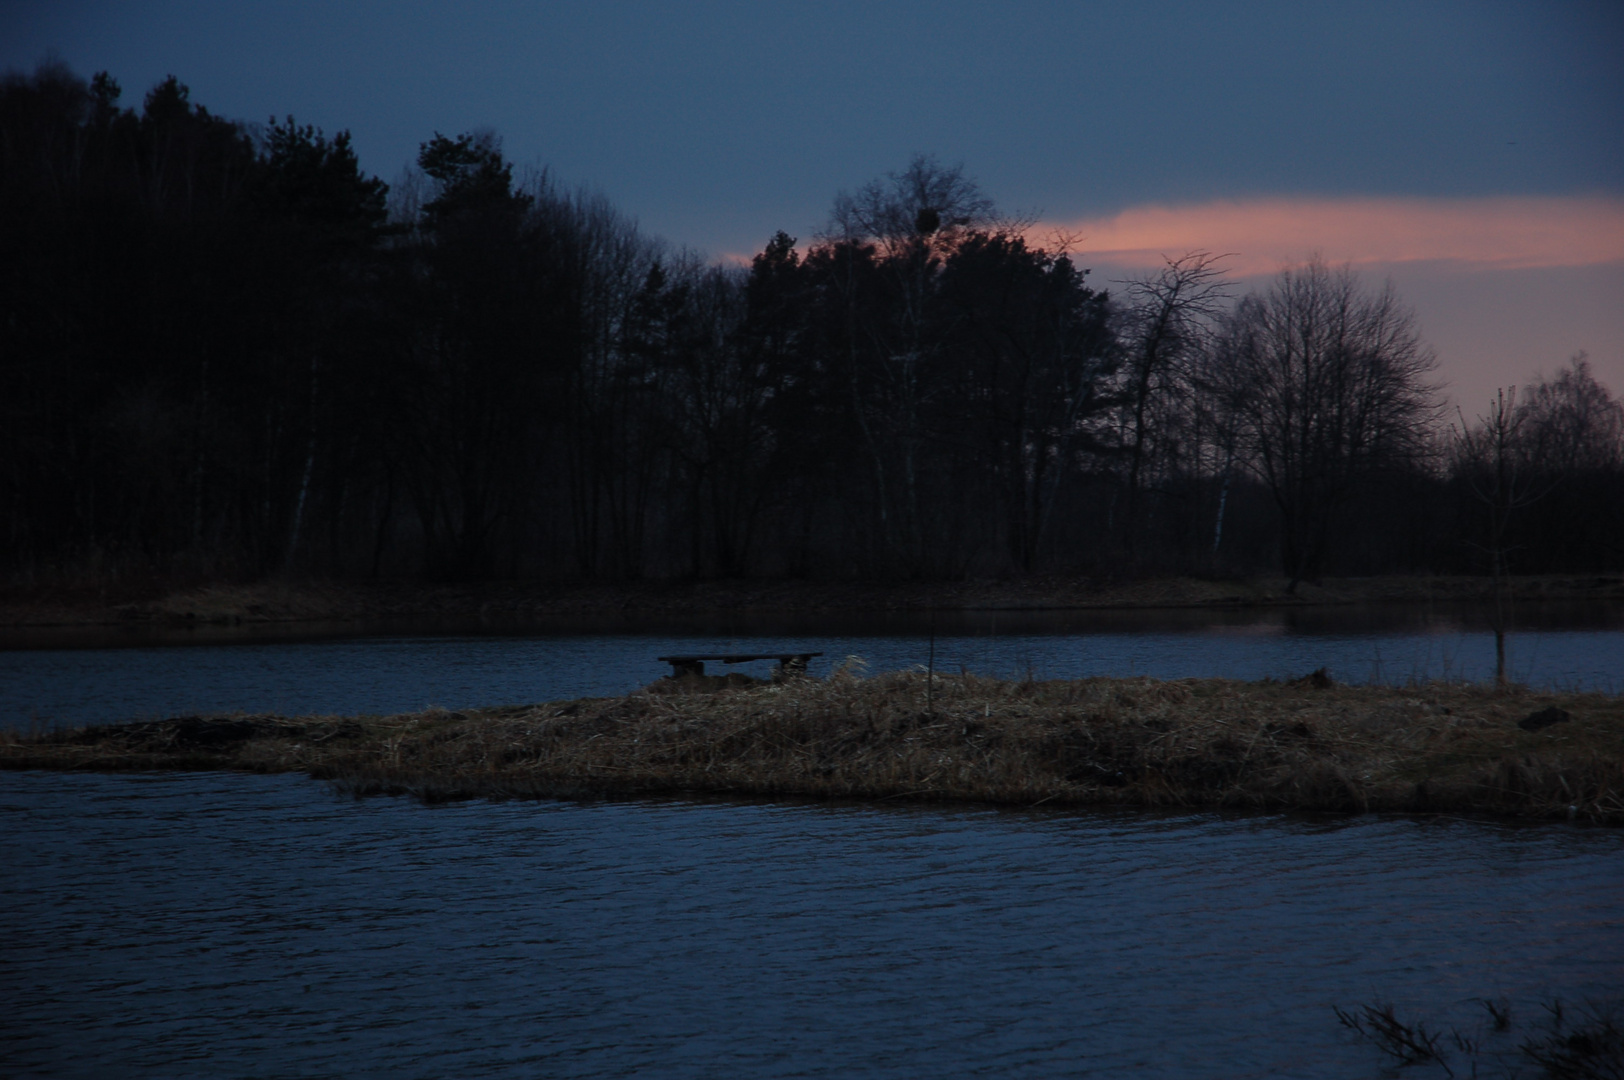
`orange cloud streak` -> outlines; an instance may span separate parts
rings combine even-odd
[[[1227,269],[1242,275],[1269,273],[1318,253],[1331,263],[1400,263],[1436,260],[1486,268],[1525,268],[1587,266],[1624,260],[1624,199],[1601,196],[1432,199],[1404,198],[1269,198],[1176,206],[1138,206],[1109,217],[1068,222],[1042,222],[1031,230],[1034,240],[1046,240],[1057,231],[1078,238],[1070,247],[1077,255],[1125,267],[1161,266],[1163,254],[1178,256],[1193,250],[1234,253]]]

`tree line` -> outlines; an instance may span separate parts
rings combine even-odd
[[[0,84],[0,569],[14,581],[57,575],[609,578],[735,575],[930,579],[1002,574],[1283,571],[1293,583],[1333,573],[1606,571],[1624,565],[1624,409],[1580,359],[1478,415],[1441,410],[1431,354],[1398,296],[1317,261],[1282,272],[1265,290],[1237,297],[1219,256],[1185,253],[1143,278],[1100,289],[1058,239],[1040,243],[962,173],[925,157],[834,202],[826,229],[803,245],[781,231],[746,266],[718,265],[647,235],[600,196],[515,170],[492,133],[434,134],[395,190],[363,172],[348,139],[288,119],[250,126],[213,115],[171,77],[127,109],[115,80],[48,65]]]

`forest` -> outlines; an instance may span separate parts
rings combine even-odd
[[[1159,273],[1107,284],[997,206],[963,172],[926,156],[833,201],[826,226],[804,242],[779,231],[747,265],[717,264],[648,235],[602,196],[510,163],[494,133],[429,134],[414,169],[392,187],[363,172],[349,140],[285,118],[258,126],[214,116],[172,76],[127,108],[116,80],[49,64],[0,85],[0,581],[367,579],[833,578],[930,580],[1046,574],[1281,573],[1294,585],[1330,574],[1607,572],[1624,568],[1624,408],[1581,357],[1476,409],[1446,410],[1432,355],[1400,297],[1346,269],[1311,261],[1242,296],[1214,252],[1171,252]]]

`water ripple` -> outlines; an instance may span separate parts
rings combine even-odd
[[[1370,1071],[1371,1051],[1344,1038],[1329,1007],[1383,998],[1441,1016],[1467,1017],[1475,996],[1506,996],[1521,1003],[1618,991],[1624,964],[1624,835],[1600,830],[1363,818],[1344,821],[716,803],[474,803],[430,809],[402,800],[344,801],[305,779],[207,774],[143,777],[0,773],[0,899],[8,937],[0,968],[0,1070],[11,1076],[782,1076],[1343,1076]]]

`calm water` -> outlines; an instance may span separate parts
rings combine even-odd
[[[624,694],[669,672],[655,657],[675,653],[803,649],[826,654],[811,669],[821,675],[850,655],[863,658],[874,672],[927,664],[930,627],[920,620],[879,617],[863,621],[803,620],[796,624],[672,625],[652,633],[569,632],[342,637],[287,641],[202,637],[209,645],[144,645],[141,638],[93,639],[98,647],[0,650],[0,725],[107,722],[204,712],[389,713],[438,705],[450,708]],[[1398,682],[1436,678],[1483,680],[1493,675],[1493,642],[1480,612],[1406,608],[1275,612],[988,613],[938,621],[934,659],[939,671],[1054,678],[1105,675],[1296,677],[1323,666],[1342,682]],[[1624,609],[1552,606],[1524,611],[1510,646],[1510,672],[1519,682],[1565,689],[1624,690]],[[765,676],[770,661],[742,668]]]
[[[1438,1020],[1472,1021],[1476,996],[1505,996],[1529,1019],[1542,998],[1615,995],[1624,989],[1624,832],[1558,826],[1514,827],[1463,821],[1013,813],[1003,811],[696,803],[472,803],[429,809],[401,799],[341,800],[308,779],[207,774],[145,777],[0,773],[0,902],[7,933],[0,959],[0,1073],[7,1076],[590,1077],[1338,1077],[1377,1075],[1379,1058],[1339,1029],[1330,1007],[1385,999]]]

